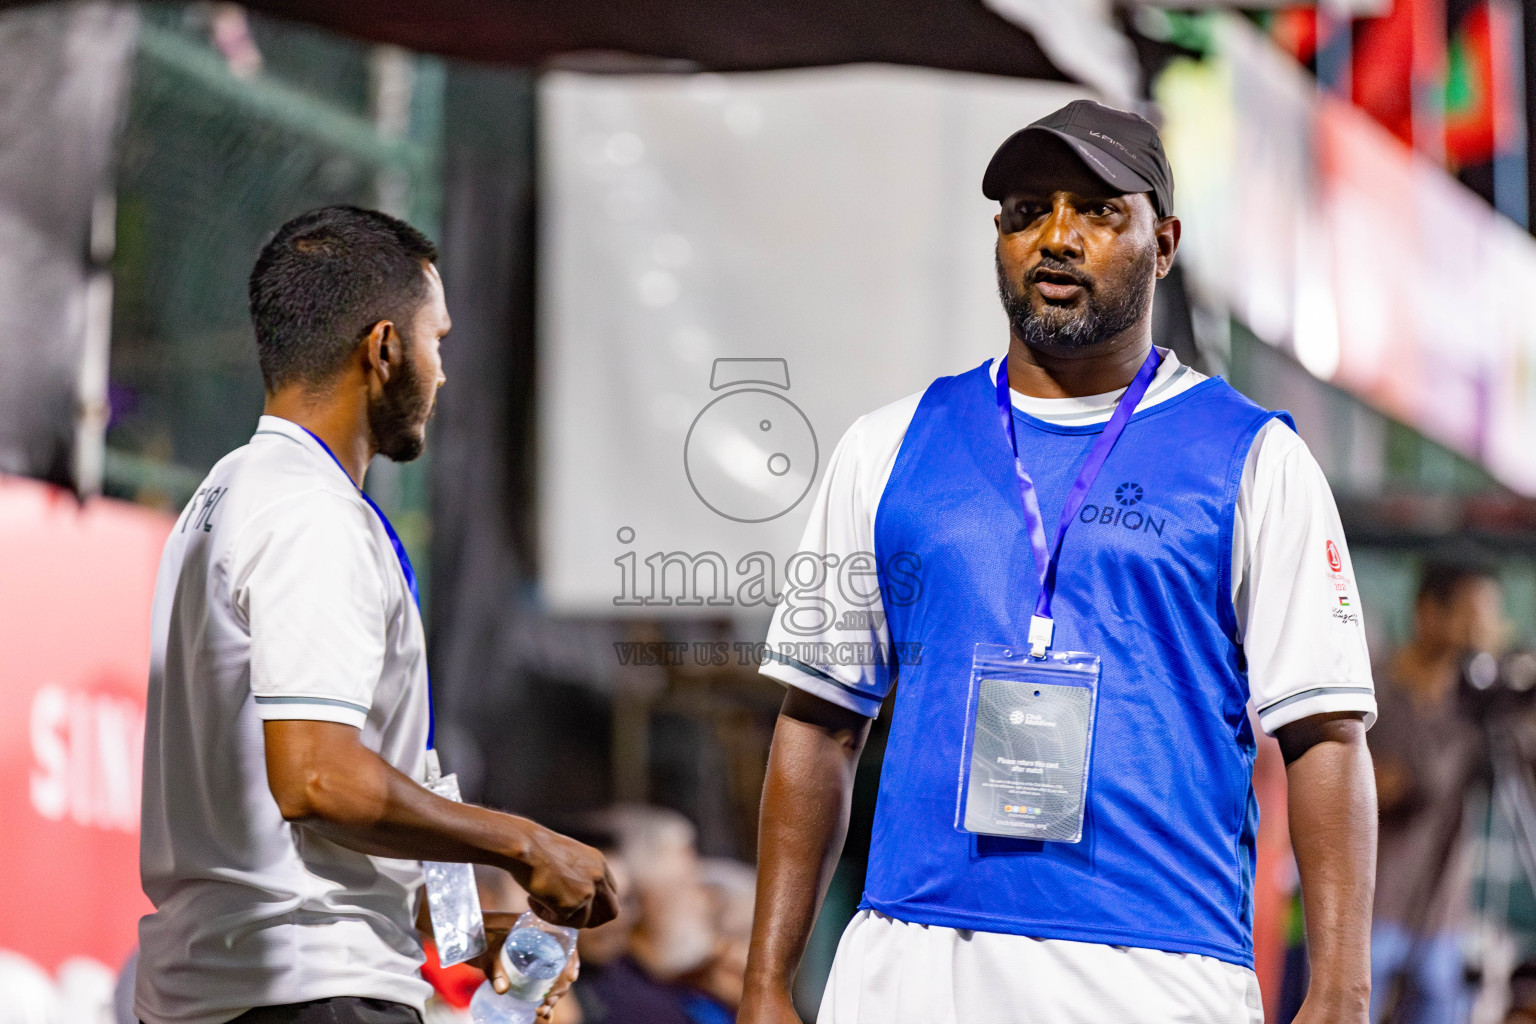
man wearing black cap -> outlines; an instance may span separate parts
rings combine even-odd
[[[821,588],[799,588],[774,621],[762,672],[789,686],[776,729],[762,809],[757,915],[741,1022],[791,1024],[790,986],[846,831],[852,776],[871,721],[899,677],[861,909],[844,934],[820,1012],[821,1024],[1258,1022],[1263,1014],[1253,967],[1252,918],[1257,810],[1250,783],[1256,742],[1248,710],[1281,743],[1290,782],[1289,823],[1301,876],[1313,970],[1303,1024],[1364,1024],[1369,996],[1368,944],[1375,843],[1375,795],[1364,733],[1376,711],[1358,599],[1337,512],[1323,475],[1284,415],[1267,412],[1151,344],[1152,286],[1170,268],[1179,239],[1171,174],[1154,126],[1132,114],[1079,100],[1008,138],[985,171],[983,192],[999,202],[996,274],[1011,333],[1008,354],[858,420],[833,453],[801,546],[828,566]],[[858,649],[883,652],[867,665],[841,655]]]

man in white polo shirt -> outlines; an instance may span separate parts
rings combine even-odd
[[[360,489],[374,454],[402,462],[419,456],[442,373],[438,347],[450,324],[432,244],[408,225],[380,213],[339,206],[307,213],[284,225],[263,251],[250,278],[251,307],[267,396],[252,442],[219,461],[182,514],[166,546],[157,580],[145,760],[141,869],[145,889],[157,909],[142,920],[135,1011],[146,1024],[401,1024],[418,1021],[430,988],[419,976],[423,948],[416,929],[423,860],[486,863],[512,871],[541,915],[565,925],[596,926],[616,913],[612,881],[600,853],[521,818],[439,798],[421,784],[436,772],[424,638],[409,560],[388,522]],[[506,922],[487,921],[494,950]]]

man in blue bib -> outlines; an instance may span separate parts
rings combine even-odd
[[[1289,776],[1289,824],[1302,884],[1312,971],[1303,1024],[1365,1024],[1369,997],[1368,949],[1376,835],[1373,779],[1364,736],[1376,709],[1358,597],[1337,511],[1322,473],[1284,414],[1269,413],[1151,344],[1152,286],[1170,268],[1180,237],[1167,161],[1153,125],[1132,114],[1079,100],[1009,137],[989,163],[982,190],[999,203],[996,274],[1011,333],[1008,354],[857,420],[834,451],[770,636],[763,672],[789,686],[775,735],[762,807],[758,903],[742,1024],[792,1024],[791,983],[844,838],[854,771],[872,718],[896,689],[863,903],[842,939],[820,1012],[820,1024],[1109,1024],[1250,1024],[1264,1017],[1253,968],[1254,722],[1279,740]],[[1051,678],[1084,680],[1083,700],[1050,706]],[[1012,733],[1047,728],[1033,755],[1005,756]]]

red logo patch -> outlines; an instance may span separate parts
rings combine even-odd
[[[1330,539],[1326,545],[1326,550],[1328,562],[1331,570],[1336,573],[1342,572],[1343,567],[1341,557],[1338,549],[1335,543]]]

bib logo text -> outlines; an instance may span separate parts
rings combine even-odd
[[[1142,503],[1146,495],[1142,486],[1135,482],[1124,482],[1117,486],[1113,492],[1114,504],[1085,504],[1079,511],[1077,519],[1082,523],[1124,528],[1133,532],[1142,532],[1162,536],[1166,523],[1166,516],[1161,517],[1137,507]]]

